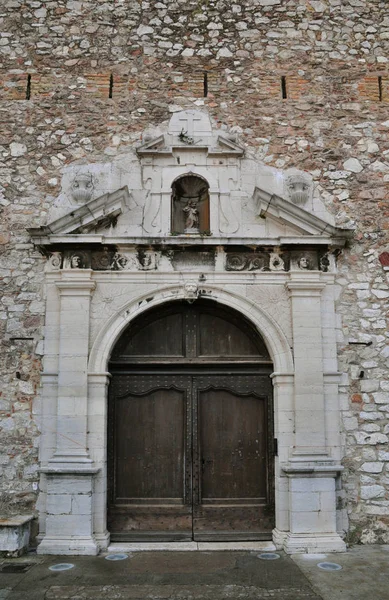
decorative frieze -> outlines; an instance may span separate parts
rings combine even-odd
[[[142,247],[119,250],[112,246],[105,246],[97,249],[71,248],[62,252],[56,251],[52,252],[48,260],[47,271],[55,271],[63,269],[91,269],[95,271],[157,271],[161,263],[161,269],[166,269],[168,264],[169,270],[195,269],[216,270],[216,250],[192,249],[164,249],[149,247]],[[332,253],[316,250],[299,250],[273,251],[269,249],[255,252],[239,251],[230,251],[223,253],[224,267],[226,271],[286,272],[291,271],[318,271],[326,272],[334,270],[335,259]],[[164,258],[163,267],[161,261],[162,255]]]
[[[325,272],[329,272],[331,265],[330,253],[320,254],[316,251],[288,251],[277,253],[275,252],[266,251],[262,252],[256,252],[226,253],[226,271],[288,271],[292,270],[303,271],[310,271],[319,270]]]

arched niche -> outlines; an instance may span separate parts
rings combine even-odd
[[[210,232],[209,185],[205,179],[196,175],[189,174],[181,177],[172,183],[172,208],[171,212],[172,216],[171,229],[171,233],[184,234],[200,234]]]

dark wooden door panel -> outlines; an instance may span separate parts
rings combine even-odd
[[[175,376],[124,375],[118,374],[114,379],[111,392],[112,396],[110,422],[111,445],[110,469],[112,473],[109,523],[112,539],[124,539],[141,540],[153,538],[158,539],[191,539],[192,532],[191,446],[190,409],[188,414],[191,390],[189,377]]]
[[[116,399],[116,502],[135,502],[148,499],[151,504],[159,499],[184,500],[184,458],[185,418],[185,392],[173,389],[161,389],[142,395],[127,395]]]
[[[274,525],[274,506],[272,488],[271,463],[269,453],[269,431],[271,427],[268,414],[270,397],[269,380],[255,375],[239,376],[200,376],[193,381],[195,403],[198,415],[198,426],[194,435],[195,453],[195,480],[199,488],[194,490],[194,540],[221,539],[263,539],[269,536]]]
[[[199,393],[199,406],[201,481],[200,498],[202,503],[220,498],[227,499],[257,500],[266,498],[266,442],[265,419],[265,398],[258,398],[254,396],[239,396],[227,390],[212,389]]]

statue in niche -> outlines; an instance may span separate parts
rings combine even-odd
[[[209,233],[209,188],[208,184],[203,178],[193,175],[185,175],[174,182],[172,186],[172,223],[171,228],[172,234],[194,234]]]
[[[197,200],[189,200],[187,204],[183,209],[184,213],[186,213],[185,228],[184,233],[199,233],[199,212],[197,208]]]

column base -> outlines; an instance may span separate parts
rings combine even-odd
[[[99,547],[94,537],[80,537],[56,538],[52,538],[45,536],[37,549],[37,554],[60,555],[89,555],[96,556],[99,552]]]
[[[110,533],[107,531],[103,533],[96,533],[94,536],[99,547],[100,551],[106,551],[108,547],[110,544]]]
[[[294,534],[288,532],[284,541],[283,548],[287,554],[304,553],[329,553],[346,552],[347,548],[345,543],[339,535],[335,533],[307,534]]]
[[[288,533],[287,531],[282,531],[276,528],[272,530],[272,538],[273,542],[276,547],[277,550],[283,550],[284,546]]]

